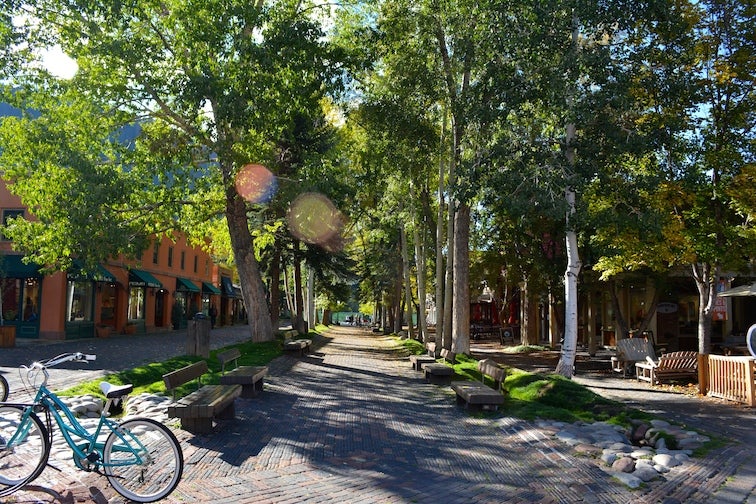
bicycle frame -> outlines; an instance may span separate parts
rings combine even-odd
[[[132,435],[119,429],[119,424],[105,416],[113,400],[109,398],[100,415],[98,424],[92,432],[88,431],[78,420],[73,413],[57,395],[46,387],[47,375],[46,369],[41,369],[46,378],[38,388],[32,404],[24,404],[18,405],[26,408],[23,419],[24,428],[19,430],[9,444],[13,444],[15,439],[24,439],[28,431],[28,418],[33,413],[45,412],[50,445],[53,440],[53,431],[50,416],[54,419],[64,439],[73,452],[75,465],[83,470],[92,470],[85,464],[92,464],[96,468],[134,465],[144,463],[143,454],[148,456],[148,451],[142,443]],[[134,458],[119,461],[118,463],[106,463],[102,457],[105,440],[97,441],[102,434],[112,433],[119,437],[120,443],[115,447],[118,451],[131,453]],[[73,437],[81,439],[84,443],[78,443]]]

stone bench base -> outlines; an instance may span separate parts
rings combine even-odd
[[[424,355],[411,355],[410,360],[413,370],[422,371],[422,365],[427,364],[436,363],[436,358],[429,355],[422,354]]]
[[[244,398],[255,398],[263,389],[264,377],[268,372],[268,367],[264,366],[242,366],[236,368],[224,375],[220,377],[220,383],[226,385],[232,385],[237,384],[242,386],[241,396]]]
[[[482,383],[471,381],[457,381],[451,383],[451,388],[457,393],[457,403],[461,405],[464,404],[467,409],[477,408],[485,410],[490,410],[494,411],[498,409],[498,406],[504,403],[504,396],[499,392],[494,390]]]
[[[167,407],[167,415],[172,418],[180,418],[182,429],[195,433],[208,433],[212,431],[212,418],[230,419],[235,417],[234,399],[241,394],[241,385],[205,385],[198,390],[180,399],[174,404]]]
[[[454,369],[451,367],[441,363],[430,363],[422,365],[425,375],[425,379],[428,383],[435,384],[447,384],[451,383],[454,373]]]
[[[297,353],[302,356],[309,352],[312,341],[308,339],[300,339],[294,340],[286,341],[283,347],[284,351]]]

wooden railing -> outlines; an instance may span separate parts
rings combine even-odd
[[[737,356],[703,355],[699,354],[699,388],[701,393],[746,404],[751,407],[756,406],[756,359],[749,357]]]

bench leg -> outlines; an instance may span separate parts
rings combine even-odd
[[[222,419],[233,419],[235,416],[235,404],[233,400],[227,407],[217,414],[217,418]]]
[[[263,381],[262,379],[252,384],[246,384],[242,385],[242,390],[241,397],[246,398],[254,398],[258,396],[261,391],[262,393],[263,387]]]
[[[208,433],[212,431],[212,418],[204,417],[206,418],[181,418],[181,427],[185,430],[197,434],[204,434]]]

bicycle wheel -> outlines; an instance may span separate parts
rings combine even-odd
[[[750,352],[752,356],[756,358],[756,324],[753,324],[749,329],[746,336],[747,345]]]
[[[114,489],[123,496],[137,502],[151,502],[164,498],[172,492],[180,481],[183,470],[183,452],[177,439],[169,429],[157,421],[145,418],[137,418],[124,421],[110,433],[105,443],[103,451],[104,472]]]
[[[0,376],[0,402],[4,402],[7,400],[9,393],[9,385],[6,379],[1,375]]]
[[[46,427],[36,414],[32,413],[27,415],[27,408],[16,405],[0,405],[0,496],[9,495],[36,478],[45,469],[50,451],[50,441]]]

